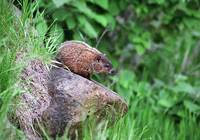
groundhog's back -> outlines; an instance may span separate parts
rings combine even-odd
[[[91,72],[92,74],[92,64],[97,56],[98,55],[100,55],[99,52],[92,48],[88,47],[83,44],[75,43],[66,43],[60,48],[58,56],[59,61],[60,61],[73,72],[77,74],[82,75],[87,77]]]

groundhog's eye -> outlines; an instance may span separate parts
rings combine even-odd
[[[104,67],[109,68],[111,66],[109,64],[105,64]]]

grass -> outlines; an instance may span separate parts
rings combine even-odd
[[[1,139],[14,139],[18,138],[21,139],[25,136],[17,129],[10,124],[7,119],[7,113],[12,109],[11,106],[13,103],[15,97],[19,94],[21,90],[18,86],[20,81],[19,76],[21,71],[28,61],[34,58],[38,58],[41,59],[47,63],[50,62],[51,54],[51,50],[49,51],[45,48],[41,48],[41,44],[43,44],[43,40],[41,40],[39,36],[36,35],[33,28],[28,27],[32,19],[33,24],[36,19],[33,19],[33,15],[35,4],[29,4],[27,0],[22,2],[24,12],[21,17],[17,17],[13,13],[13,5],[7,1],[1,0],[0,3],[0,55],[0,99],[1,103],[0,114],[0,135]],[[24,59],[16,64],[16,58],[21,54],[17,54],[17,52],[24,52]],[[50,42],[49,46],[53,44],[51,40],[54,40],[49,36],[48,41]],[[37,14],[41,17],[42,15]],[[50,49],[52,48],[48,47]]]
[[[96,129],[94,134],[94,126],[95,124],[89,121],[85,123],[84,132],[84,140],[135,140],[141,140],[145,139],[150,140],[167,140],[171,139],[176,140],[186,140],[190,139],[195,140],[200,140],[200,134],[199,132],[200,128],[198,113],[199,109],[193,102],[185,102],[192,99],[188,95],[182,94],[186,91],[177,91],[177,87],[184,82],[188,84],[187,82],[183,80],[175,85],[174,86],[168,85],[163,85],[158,82],[153,85],[144,79],[137,80],[137,77],[127,70],[122,70],[118,76],[114,76],[112,80],[118,81],[111,86],[112,84],[103,82],[119,93],[126,99],[129,105],[129,111],[124,117],[115,123],[112,127],[108,127],[107,122],[103,125],[100,124]],[[19,64],[15,64],[16,52],[19,50],[28,50],[26,54],[25,60],[29,60],[35,58],[39,58],[48,63],[53,53],[58,38],[57,35],[42,36],[34,34],[33,28],[29,27],[29,23],[34,27],[36,23],[40,20],[43,15],[37,11],[37,4],[28,3],[28,0],[24,0],[21,4],[23,13],[21,18],[16,18],[11,11],[12,7],[6,0],[1,0],[0,3],[0,99],[1,103],[0,114],[0,138],[5,140],[8,139],[25,139],[25,138],[22,132],[11,125],[9,123],[6,116],[13,102],[14,97],[20,93],[20,89],[16,86],[19,82],[19,76],[20,72],[27,62],[25,61]],[[45,47],[41,49],[41,45],[45,43]],[[65,137],[57,139],[66,139]]]

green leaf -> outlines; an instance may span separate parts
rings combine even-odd
[[[116,21],[112,15],[111,14],[107,14],[105,15],[104,15],[107,21],[108,21],[109,27],[111,30],[114,30],[116,25]]]
[[[158,102],[158,104],[164,107],[169,108],[173,106],[174,104],[174,102],[172,100],[168,99],[160,99]]]
[[[79,20],[81,30],[90,37],[93,38],[97,38],[98,35],[95,29],[90,23],[84,16],[79,16],[78,18],[78,22]]]
[[[151,0],[147,1],[151,4],[155,4],[153,3],[161,5],[165,3],[165,0]]]
[[[82,35],[81,37],[80,32],[74,32],[73,35],[73,39],[78,40],[83,40]]]
[[[73,0],[53,0],[53,2],[56,6],[58,8],[64,5],[65,4],[70,2],[71,1]]]
[[[100,15],[99,15],[95,13],[94,13],[91,15],[92,19],[93,19],[104,27],[106,27],[108,23],[108,22],[105,16],[103,15],[104,16]]]
[[[144,54],[145,50],[142,45],[138,44],[136,44],[134,45],[136,50],[139,55],[140,55]]]
[[[200,106],[196,104],[191,101],[187,100],[184,101],[184,105],[189,111],[193,112],[197,112],[200,111]]]
[[[120,83],[123,87],[128,88],[129,86],[133,86],[131,85],[133,84],[135,80],[135,76],[134,72],[132,72],[128,70],[125,70],[120,72],[120,77],[119,75],[120,79],[119,77],[120,81]]]
[[[145,32],[141,30],[139,29],[141,28],[135,28],[133,32],[135,33],[130,34],[129,39],[133,44],[134,47],[139,55],[140,55],[144,54],[145,50],[150,48],[151,46],[150,37],[151,37],[149,32]]]
[[[63,8],[60,8],[54,12],[52,16],[53,16],[53,19],[59,21],[63,21],[67,19],[69,19],[67,18],[71,15],[67,13],[69,12],[65,11],[67,10]]]
[[[71,4],[78,9],[81,13],[83,13],[90,18],[93,19],[104,27],[106,27],[108,23],[107,19],[105,19],[107,18],[103,16],[96,13],[89,8],[84,1],[75,1]]]
[[[109,8],[108,9],[111,14],[115,16],[119,14],[120,10],[119,6],[118,6],[116,1],[112,0],[114,1],[109,2]]]
[[[94,2],[102,8],[107,10],[108,8],[108,0],[94,0]]]
[[[175,77],[175,82],[177,83],[185,81],[189,78],[188,77],[184,75],[180,74],[176,74]]]
[[[139,95],[143,96],[148,94],[149,92],[150,94],[151,88],[149,84],[149,83],[142,81],[143,82],[139,82],[138,86],[137,84],[137,89],[138,95]]]
[[[75,18],[71,17],[72,18],[69,18],[66,20],[68,28],[71,30],[76,27],[76,23]]]
[[[173,91],[178,92],[190,93],[194,93],[194,88],[188,83],[183,82],[179,82],[176,86],[172,88]]]
[[[200,14],[199,13],[200,11],[199,10],[195,10],[187,7],[184,3],[179,3],[174,9],[174,11],[181,10],[182,11],[189,16],[194,16],[192,17],[200,18]]]

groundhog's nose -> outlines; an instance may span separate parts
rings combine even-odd
[[[114,75],[116,74],[116,70],[112,69],[109,71],[109,74]]]

